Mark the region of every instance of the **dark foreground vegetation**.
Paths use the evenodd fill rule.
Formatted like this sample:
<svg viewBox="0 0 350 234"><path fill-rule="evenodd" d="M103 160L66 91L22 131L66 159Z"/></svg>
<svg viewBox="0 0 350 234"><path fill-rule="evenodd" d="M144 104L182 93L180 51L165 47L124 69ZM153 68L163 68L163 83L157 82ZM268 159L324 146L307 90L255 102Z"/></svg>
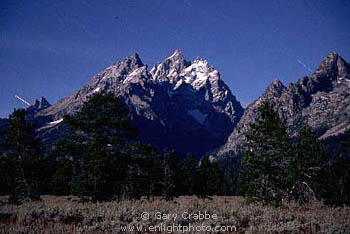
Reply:
<svg viewBox="0 0 350 234"><path fill-rule="evenodd" d="M350 159L349 149L350 145L350 138L344 139L340 143L344 149L338 156L335 162L330 162L324 150L322 143L318 140L307 126L301 127L296 136L290 137L285 126L280 119L278 115L268 103L263 103L259 110L260 118L256 123L252 125L252 129L247 135L247 143L244 150L241 168L239 175L238 187L242 194L250 201L258 201L268 204L278 206L282 204L283 200L295 200L302 204L317 199L324 199L327 204L333 204L338 205L345 204L350 205L350 166L346 160ZM349 131L345 134L349 135Z"/></svg>
<svg viewBox="0 0 350 234"><path fill-rule="evenodd" d="M126 200L118 202L111 202L95 203L87 202L83 203L75 201L73 197L42 196L40 201L26 202L21 205L0 204L0 233L16 234L23 233L30 234L45 233L49 234L68 233L94 234L103 233L147 233L134 231L122 232L120 227L136 225L146 227L163 224L168 225L191 225L230 226L235 225L237 232L220 232L224 233L249 233L254 234L271 233L301 233L316 234L335 233L342 234L349 233L350 227L350 209L346 207L329 207L320 202L314 201L302 207L298 204L292 203L285 204L284 208L276 208L259 204L248 204L240 197L234 197L214 196L209 199L200 199L194 196L181 196L169 202L162 198L133 200ZM170 220L156 220L155 215L158 211L167 214L181 214L185 212L206 212L218 215L218 219L200 220L186 220L180 217L176 221ZM142 212L148 212L151 218L143 221L141 217ZM212 232L191 232L185 233L214 233Z"/></svg>
<svg viewBox="0 0 350 234"><path fill-rule="evenodd" d="M333 144L341 145L342 149L334 161L328 161L324 148L307 126L301 128L296 136L290 137L285 126L268 103L264 103L259 110L260 118L252 127L252 131L247 135L247 143L244 147L241 167L233 169L206 155L198 162L191 154L181 161L174 151L160 153L153 147L136 141L137 130L131 124L128 111L120 99L111 94L97 93L89 98L80 111L72 115L64 117L64 122L71 130L72 134L58 143L56 148L44 158L41 153L40 140L33 136L33 126L27 121L25 109L15 110L9 119L10 125L4 146L5 150L0 159L0 195L8 195L8 201L1 205L0 213L1 231L7 233L38 233L31 230L53 230L44 233L54 233L55 228L64 232L74 232L78 229L83 233L94 233L112 230L122 222L138 222L141 209L167 209L219 210L222 215L221 224L234 222L241 232L258 233L347 233L343 230L349 230L349 208L330 208L350 204L350 182L349 151L349 131L340 137L340 141L332 140ZM240 198L216 197L212 200L211 196L232 196L243 195L248 202L257 202L256 205L242 205ZM43 194L63 196L75 196L75 202L66 200L62 197L48 197ZM261 205L280 208L273 209ZM323 204L331 205L326 208ZM193 196L184 198L179 196Z"/></svg>
<svg viewBox="0 0 350 234"><path fill-rule="evenodd" d="M156 196L162 196L168 199L181 195L196 195L200 196L217 195L231 195L235 193L232 176L217 162L211 162L208 157L203 157L199 163L191 154L181 161L173 150L161 154L152 146L139 143L134 140L137 131L130 123L129 114L120 99L110 94L96 94L87 101L79 112L71 116L64 116L64 122L72 129L72 134L67 138L59 142L55 150L48 156L42 157L40 153L40 141L33 137L33 126L26 122L26 110L15 110L10 117L10 125L5 146L8 150L2 155L0 163L1 175L0 181L3 195L10 194L10 202L19 204L28 199L33 200L38 199L40 194L69 195L75 195L93 201L102 201L132 199L138 199L142 196L149 198Z"/></svg>

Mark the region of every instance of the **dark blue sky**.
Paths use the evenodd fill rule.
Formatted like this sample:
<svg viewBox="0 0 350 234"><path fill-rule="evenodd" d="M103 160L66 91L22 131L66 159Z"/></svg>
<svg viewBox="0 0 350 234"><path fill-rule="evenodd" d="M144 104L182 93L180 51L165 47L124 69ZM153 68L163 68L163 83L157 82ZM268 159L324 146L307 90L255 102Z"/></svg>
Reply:
<svg viewBox="0 0 350 234"><path fill-rule="evenodd" d="M330 51L335 50L349 62L350 56L350 0L339 1L305 0L252 1L220 0L213 1L197 0L153 0L103 0L99 1L91 0L2 0L0 7L0 117L6 117L15 108L26 106L13 97L17 94L30 102L44 95L52 104L75 91L90 80L92 76L116 61L136 52L150 68L156 63L171 55L176 48L180 49L188 60L200 57L207 59L221 74L222 79L227 83L236 97L245 106L257 98L274 78L278 77L286 84L296 81L300 77L310 74Z"/></svg>

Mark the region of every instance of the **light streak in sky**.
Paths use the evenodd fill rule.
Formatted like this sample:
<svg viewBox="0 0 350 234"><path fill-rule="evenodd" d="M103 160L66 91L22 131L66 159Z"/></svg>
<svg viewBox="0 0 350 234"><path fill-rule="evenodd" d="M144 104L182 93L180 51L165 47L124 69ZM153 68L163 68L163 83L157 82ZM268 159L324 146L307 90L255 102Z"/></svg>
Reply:
<svg viewBox="0 0 350 234"><path fill-rule="evenodd" d="M15 95L15 98L19 99L21 101L26 104L26 105L31 106L31 104L17 95Z"/></svg>

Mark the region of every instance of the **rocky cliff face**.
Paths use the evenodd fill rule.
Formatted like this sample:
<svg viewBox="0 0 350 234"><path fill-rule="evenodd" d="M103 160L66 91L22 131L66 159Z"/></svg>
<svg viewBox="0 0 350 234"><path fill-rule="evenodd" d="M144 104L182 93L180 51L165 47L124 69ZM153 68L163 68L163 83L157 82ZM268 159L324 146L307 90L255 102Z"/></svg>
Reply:
<svg viewBox="0 0 350 234"><path fill-rule="evenodd" d="M227 143L220 149L220 153L223 154L232 151L237 153L245 140L245 135L250 129L250 124L255 122L258 118L258 108L263 101L269 101L278 113L280 117L287 126L291 135L295 134L295 131L303 124L307 124L315 130L323 138L341 133L350 127L350 65L340 56L335 52L331 52L323 61L312 75L298 80L297 82L286 87L277 79L267 88L263 95L247 107L240 121L228 139Z"/></svg>
<svg viewBox="0 0 350 234"><path fill-rule="evenodd" d="M33 105L32 105L28 108L28 112L31 113L36 113L45 109L51 106L51 104L43 97L39 98L41 99L36 99Z"/></svg>
<svg viewBox="0 0 350 234"><path fill-rule="evenodd" d="M155 66L149 71L137 54L128 57L124 60L113 64L95 76L81 89L52 106L43 109L35 113L35 118L40 120L38 126L38 133L43 139L44 144L52 139L63 135L66 130L62 122L64 114L71 114L79 110L87 97L97 92L112 92L123 99L131 111L133 122L140 128L140 139L145 142L153 144L161 148L174 148L181 152L190 152L201 154L222 145L233 130L243 113L243 109L240 104L232 94L227 86L220 78L219 72L209 65L207 61L200 59L190 62L186 61L181 52L177 49L171 56Z"/></svg>

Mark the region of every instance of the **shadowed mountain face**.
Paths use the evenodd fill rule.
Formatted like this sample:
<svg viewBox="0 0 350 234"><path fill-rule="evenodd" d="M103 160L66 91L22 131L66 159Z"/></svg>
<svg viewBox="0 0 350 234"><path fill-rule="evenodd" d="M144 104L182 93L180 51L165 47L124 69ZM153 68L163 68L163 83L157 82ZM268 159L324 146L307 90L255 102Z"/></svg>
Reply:
<svg viewBox="0 0 350 234"><path fill-rule="evenodd" d="M250 129L250 124L254 123L258 118L258 109L262 102L269 101L277 112L284 123L288 126L290 134L294 135L296 130L303 124L307 124L315 130L322 139L342 133L348 128L350 128L350 65L340 56L336 52L331 52L319 66L317 70L310 76L298 80L297 82L286 87L277 79L267 88L264 94L246 108L244 114L226 143L219 151L222 154L232 151L237 153L242 145L245 141L245 135Z"/></svg>
<svg viewBox="0 0 350 234"><path fill-rule="evenodd" d="M176 50L173 55L156 65L149 71L137 54L128 57L124 60L114 64L95 76L84 86L76 92L53 105L35 112L35 117L38 128L37 132L42 138L44 147L51 147L55 140L67 134L67 129L62 122L62 117L66 114L72 114L80 109L87 97L97 92L112 92L123 99L130 110L133 122L140 128L140 139L144 142L153 144L160 148L174 148L180 152L192 152L196 154L201 154L214 149L225 143L226 139L233 130L243 113L243 109L240 104L232 94L227 86L220 78L219 72L209 65L207 61L198 58L192 62L187 62L181 52Z"/></svg>

